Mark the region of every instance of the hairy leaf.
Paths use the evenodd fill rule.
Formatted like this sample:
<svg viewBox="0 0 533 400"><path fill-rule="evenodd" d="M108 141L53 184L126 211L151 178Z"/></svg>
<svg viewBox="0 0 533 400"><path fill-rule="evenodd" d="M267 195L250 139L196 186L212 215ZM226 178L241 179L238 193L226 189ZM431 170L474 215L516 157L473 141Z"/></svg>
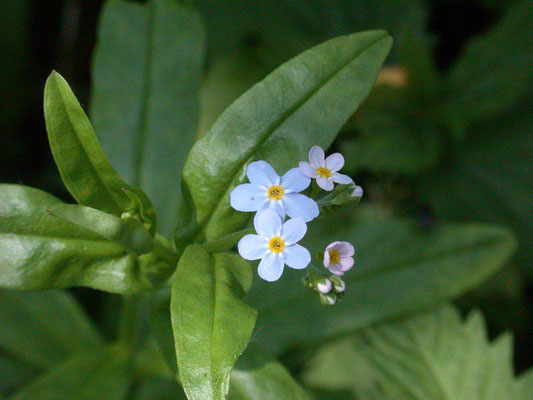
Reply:
<svg viewBox="0 0 533 400"><path fill-rule="evenodd" d="M378 71L391 46L391 38L383 31L371 31L333 39L307 51L283 65L249 90L237 100L220 116L211 129L191 150L184 169L184 178L196 207L198 225L204 226L206 238L212 239L243 227L246 215L234 213L229 204L229 194L235 185L243 181L246 164L255 159L262 159L272 164L280 174L289 166L304 158L312 145L329 146L344 123L367 95L376 79Z"/></svg>
<svg viewBox="0 0 533 400"><path fill-rule="evenodd" d="M514 377L512 362L512 339L505 334L491 344L488 340L486 331L481 314L474 312L463 322L457 310L451 307L446 307L428 314L374 328L364 329L355 336L321 348L311 363L306 375L308 383L331 388L329 378L333 378L335 389L341 386L351 388L360 400L381 399L458 400L465 399L488 400L497 399L518 400L518 385ZM340 363L345 372L340 379L328 368L332 364L335 371ZM364 376L354 372L363 367L368 374Z"/></svg>
<svg viewBox="0 0 533 400"><path fill-rule="evenodd" d="M168 234L175 223L182 168L187 154L194 140L198 113L198 88L202 73L205 35L201 19L198 13L174 0L151 0L143 4L136 2L119 0L107 2L102 13L93 64L93 88L91 104L91 114L103 147L113 164L126 181L143 189L153 201L159 217L161 232Z"/></svg>
<svg viewBox="0 0 533 400"><path fill-rule="evenodd" d="M417 311L458 295L481 282L502 266L516 248L515 238L508 230L495 226L480 224L450 224L436 227L431 231L425 231L413 220L396 218L371 208L362 208L358 213L348 210L322 220L314 221L308 226L313 235L307 235L303 242L313 254L322 251L330 243L337 240L353 243L356 249L354 268L345 274L346 292L342 302L328 309L322 307L316 294L296 282L302 274L288 269L281 280L273 284L258 281L249 295L249 302L258 309L263 322L255 337L256 341L277 352L292 344L303 344L314 343L395 317Z"/></svg>
<svg viewBox="0 0 533 400"><path fill-rule="evenodd" d="M172 286L171 315L175 342L176 355L180 379L189 400L222 400L226 398L231 370L235 362L246 347L251 337L256 319L256 312L244 303L241 299L250 288L252 276L248 263L237 255L219 253L212 256L199 245L191 245L185 251L179 262Z"/></svg>

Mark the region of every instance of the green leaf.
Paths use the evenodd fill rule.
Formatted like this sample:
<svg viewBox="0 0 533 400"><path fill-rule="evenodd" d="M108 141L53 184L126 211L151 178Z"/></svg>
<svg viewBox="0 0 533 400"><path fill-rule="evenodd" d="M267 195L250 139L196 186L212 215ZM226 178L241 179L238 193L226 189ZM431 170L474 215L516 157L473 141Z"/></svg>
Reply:
<svg viewBox="0 0 533 400"><path fill-rule="evenodd" d="M143 254L149 252L152 248L152 239L149 233L137 219L133 218L123 219L88 207L64 204L58 204L50 207L49 210L51 214L87 229L112 241L120 245L129 251L138 254Z"/></svg>
<svg viewBox="0 0 533 400"><path fill-rule="evenodd" d="M443 107L443 111L449 119L459 138L464 134L464 129L473 124L503 111L518 100L525 91L530 88L533 81L531 72L533 65L531 57L525 56L529 53L533 36L533 28L531 21L533 14L533 5L529 0L524 0L515 5L506 13L505 17L488 32L469 43L462 56L446 78L449 92L449 100Z"/></svg>
<svg viewBox="0 0 533 400"><path fill-rule="evenodd" d="M310 400L313 398L304 391L301 387L281 364L256 346L251 345L237 363L231 375L229 398L231 400L248 400L265 399L288 400Z"/></svg>
<svg viewBox="0 0 533 400"><path fill-rule="evenodd" d="M342 368L347 371L356 371L363 363L369 374L363 377L359 374L344 373L344 385L350 387L359 399L405 399L436 400L467 399L486 400L499 399L518 400L518 387L514 377L512 359L512 341L510 335L503 335L491 344L488 340L482 316L474 311L463 323L457 310L451 307L446 307L428 314L374 328L365 329L353 337L322 348L314 359L307 374L307 381L323 387L329 387L329 363L342 363Z"/></svg>
<svg viewBox="0 0 533 400"><path fill-rule="evenodd" d="M313 254L323 250L330 243L337 240L353 243L356 249L355 267L345 275L346 291L343 301L330 308L322 307L316 294L298 282L301 277L299 271L287 269L282 279L273 284L257 281L248 297L250 304L257 308L262 318L261 328L254 337L257 342L276 352L289 346L314 343L402 315L415 312L456 296L480 283L502 266L516 248L516 240L508 230L500 227L481 224L448 224L436 227L431 231L425 231L413 220L392 217L376 209L359 207L359 212L349 210L328 216L326 220L316 220L309 224L307 235L303 243Z"/></svg>
<svg viewBox="0 0 533 400"><path fill-rule="evenodd" d="M126 399L131 379L125 367L126 359L119 348L113 347L94 348L94 349L74 355L49 370L11 396L9 400L75 400L98 399L115 400Z"/></svg>
<svg viewBox="0 0 533 400"><path fill-rule="evenodd" d="M149 379L144 379L136 384L132 396L127 398L134 400L159 400L163 399L182 400L186 400L186 398L182 388L178 384L175 380L159 378L151 378Z"/></svg>
<svg viewBox="0 0 533 400"><path fill-rule="evenodd" d="M238 255L220 253L211 255L199 245L191 245L185 251L179 262L172 286L171 315L180 380L189 399L194 400L225 399L228 389L230 374L236 360L245 349L251 337L256 319L256 312L244 303L241 299L250 288L252 276L249 264Z"/></svg>
<svg viewBox="0 0 533 400"><path fill-rule="evenodd" d="M167 234L174 228L176 218L182 168L187 154L194 141L198 114L198 92L202 74L205 34L200 14L174 0L152 0L142 4L131 1L107 1L100 19L98 39L93 62L93 88L91 104L91 115L104 149L109 155L112 163L127 182L143 189L153 201L159 218L161 232Z"/></svg>
<svg viewBox="0 0 533 400"><path fill-rule="evenodd" d="M63 181L69 191L79 204L91 207L118 216L132 209L132 199L126 194L125 189L139 197L143 206L143 212L148 219L152 230L155 230L155 213L149 199L138 189L128 186L120 177L109 163L99 143L91 124L69 86L63 77L56 72L52 72L45 85L44 106L46 124L51 150Z"/></svg>
<svg viewBox="0 0 533 400"><path fill-rule="evenodd" d="M127 252L123 247L104 238L88 230L47 213L49 208L58 204L62 204L60 200L40 190L22 186L0 184L0 287L19 289L45 289L75 286L85 286L117 293L130 293L148 289L153 287L140 272L143 266L150 261L151 253L138 257Z"/></svg>
<svg viewBox="0 0 533 400"><path fill-rule="evenodd" d="M533 369L529 369L519 377L519 381L520 395L519 399L524 400L533 400Z"/></svg>
<svg viewBox="0 0 533 400"><path fill-rule="evenodd" d="M188 186L196 208L198 225L204 226L205 236L210 240L243 227L246 216L231 209L229 203L229 194L235 185L242 182L246 165L256 159L262 159L272 164L279 174L291 165L295 166L299 159L304 159L312 145L329 146L342 126L369 92L376 79L378 71L392 44L391 38L383 31L370 31L334 39L309 50L283 65L249 90L237 100L220 116L211 129L192 149L184 168L184 179Z"/></svg>

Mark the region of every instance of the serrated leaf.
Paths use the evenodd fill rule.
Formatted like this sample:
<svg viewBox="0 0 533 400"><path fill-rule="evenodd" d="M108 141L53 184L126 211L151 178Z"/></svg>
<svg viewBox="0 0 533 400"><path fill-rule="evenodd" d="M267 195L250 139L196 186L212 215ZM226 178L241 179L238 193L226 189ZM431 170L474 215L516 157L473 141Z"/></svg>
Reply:
<svg viewBox="0 0 533 400"><path fill-rule="evenodd" d="M45 289L75 286L85 286L117 293L129 293L145 290L153 286L140 273L142 263L150 254L136 257L121 246L106 239L95 233L49 214L47 209L62 202L58 199L40 190L22 186L0 184L0 287L19 289Z"/></svg>
<svg viewBox="0 0 533 400"><path fill-rule="evenodd" d="M246 164L255 159L262 159L272 164L280 174L289 166L304 158L311 147L317 145L328 148L341 127L369 92L377 76L378 71L392 44L391 38L383 31L370 31L337 38L324 43L309 50L283 65L249 90L237 100L220 116L211 129L192 149L185 165L183 175L195 205L198 224L204 227L205 237L210 240L244 227L247 216L232 210L229 204L229 194L235 185L243 181Z"/></svg>
<svg viewBox="0 0 533 400"><path fill-rule="evenodd" d="M198 111L198 89L202 74L205 34L200 15L192 9L174 0L152 0L142 4L135 1L106 1L100 20L98 39L94 55L92 75L93 85L91 104L91 115L104 149L109 155L111 162L126 181L143 189L153 201L159 217L161 232L167 234L174 228L180 189L181 171L187 154L194 141Z"/></svg>
<svg viewBox="0 0 533 400"><path fill-rule="evenodd" d="M356 247L355 266L345 276L346 292L341 303L326 309L321 306L316 294L298 282L302 275L295 271L286 271L283 278L271 285L258 280L248 296L250 304L257 308L262 318L261 330L256 331L255 340L275 353L290 346L314 343L395 317L415 312L456 296L485 280L505 263L516 247L516 239L507 229L496 226L480 224L448 224L436 227L431 231L425 231L414 220L393 217L376 209L360 207L358 212L347 210L309 224L307 237L302 242L313 254L322 251L332 241L348 241Z"/></svg>
<svg viewBox="0 0 533 400"><path fill-rule="evenodd" d="M44 98L44 111L49 141L53 156L65 186L80 205L85 205L118 216L127 211L131 211L132 201L123 189L126 189L138 196L142 201L144 214L149 220L152 231L156 229L156 219L152 204L146 195L141 191L126 184L109 163L101 147L90 122L65 79L54 70L46 82Z"/></svg>
<svg viewBox="0 0 533 400"><path fill-rule="evenodd" d="M248 263L237 255L220 253L211 255L199 245L191 245L186 249L179 262L172 286L171 315L180 380L189 400L225 400L228 389L230 374L236 360L247 346L252 334L256 318L256 312L244 303L241 299L250 288L252 276Z"/></svg>
<svg viewBox="0 0 533 400"><path fill-rule="evenodd" d="M506 334L490 344L486 331L481 314L474 312L463 322L457 310L451 307L446 307L428 314L374 328L367 328L350 338L322 348L311 363L307 375L307 382L328 387L328 362L340 363L347 372L342 378L346 387L350 387L359 399L379 399L458 400L467 399L486 400L499 399L518 400L518 393L512 365L512 342ZM350 376L348 372L360 368L362 363L368 374L364 376L355 373Z"/></svg>
<svg viewBox="0 0 533 400"><path fill-rule="evenodd" d="M312 398L291 376L284 366L258 347L251 345L237 363L231 375L229 400L251 400L262 399L291 400L311 400Z"/></svg>

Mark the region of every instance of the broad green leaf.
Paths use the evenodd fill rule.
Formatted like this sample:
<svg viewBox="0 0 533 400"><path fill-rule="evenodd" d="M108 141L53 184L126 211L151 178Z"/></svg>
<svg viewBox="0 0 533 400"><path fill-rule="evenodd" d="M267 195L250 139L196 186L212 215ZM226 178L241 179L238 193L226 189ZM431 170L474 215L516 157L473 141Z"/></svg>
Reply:
<svg viewBox="0 0 533 400"><path fill-rule="evenodd" d="M280 174L289 166L304 158L312 145L329 146L342 126L369 92L376 79L379 69L391 46L391 38L383 31L370 31L337 38L309 50L283 65L249 90L231 105L219 118L208 133L194 145L185 164L184 178L196 207L198 224L204 227L206 238L210 240L243 227L243 221L247 216L233 211L229 204L229 194L235 185L243 181L245 167L251 160L262 159L272 164Z"/></svg>
<svg viewBox="0 0 533 400"><path fill-rule="evenodd" d="M155 230L155 214L150 200L139 190L127 185L109 163L99 143L91 124L65 79L54 70L46 82L44 98L44 109L47 129L51 150L63 181L69 191L79 204L91 207L112 214L119 216L126 211L131 211L133 205L130 197L126 194L125 189L133 193L140 198L143 208L143 213L150 221L152 230Z"/></svg>
<svg viewBox="0 0 533 400"><path fill-rule="evenodd" d="M20 361L0 350L0 398L4 398L2 396L7 396L23 384L32 379L38 372L38 370ZM0 325L1 327L1 320Z"/></svg>
<svg viewBox="0 0 533 400"><path fill-rule="evenodd" d="M431 313L410 319L360 331L357 335L320 349L311 364L306 381L325 387L329 387L329 378L339 380L338 376L332 375L329 367L332 362L334 368L339 368L335 364L339 363L346 372L341 379L361 400L379 399L460 400L465 399L488 400L496 399L518 400L518 386L514 376L512 360L512 341L509 335L503 335L492 343L488 341L486 330L481 314L474 312L463 322L458 312L453 307L446 307ZM364 376L357 373L350 375L347 371L356 371L363 365L368 374Z"/></svg>
<svg viewBox="0 0 533 400"><path fill-rule="evenodd" d="M458 136L462 136L465 128L503 111L518 100L525 91L530 88L533 82L533 59L528 57L533 39L533 26L530 21L533 16L533 5L531 1L523 0L512 7L501 21L493 26L490 31L469 43L462 56L446 78L449 92L449 100L443 107L443 111L450 120Z"/></svg>
<svg viewBox="0 0 533 400"><path fill-rule="evenodd" d="M100 19L98 39L93 62L93 88L91 104L91 115L104 149L117 170L126 181L143 189L153 201L159 218L161 233L169 234L175 223L182 168L187 154L194 140L198 113L198 92L202 74L205 34L200 16L197 12L175 0L151 0L143 4L131 1L114 0L106 2Z"/></svg>
<svg viewBox="0 0 533 400"><path fill-rule="evenodd" d="M176 356L180 379L189 400L206 400L213 399L222 400L226 398L231 370L236 360L245 349L251 337L256 319L256 312L241 300L250 287L252 278L250 267L247 262L237 255L221 253L211 255L199 245L191 245L186 249L179 262L172 286L171 315L175 342Z"/></svg>
<svg viewBox="0 0 533 400"><path fill-rule="evenodd" d="M125 365L127 359L120 348L114 347L100 347L74 355L44 373L11 396L9 400L77 400L96 399L117 400L126 399L131 379Z"/></svg>
<svg viewBox="0 0 533 400"><path fill-rule="evenodd" d="M47 208L63 203L55 197L37 189L16 185L0 185L0 287L20 289L45 289L75 286L85 286L117 293L129 293L148 289L152 286L141 273L142 267L151 260L152 253L136 257L121 246L106 239L86 229L49 214Z"/></svg>
<svg viewBox="0 0 533 400"><path fill-rule="evenodd" d="M237 363L231 375L229 398L231 400L253 400L258 399L271 400L310 400L313 398L304 391L302 387L294 380L284 366L256 346L251 345Z"/></svg>
<svg viewBox="0 0 533 400"><path fill-rule="evenodd" d="M316 294L300 284L301 272L288 269L280 280L273 284L257 281L248 297L250 304L257 308L261 317L261 329L256 332L255 340L275 352L293 345L314 343L395 317L415 312L456 296L480 283L502 266L516 248L516 240L508 230L500 227L481 224L448 224L436 227L431 231L424 231L415 220L393 217L376 209L359 207L359 211L346 210L309 224L308 233L302 242L313 254L323 250L332 241L347 241L354 244L356 250L355 267L345 274L346 292L341 303L329 308L322 307Z"/></svg>

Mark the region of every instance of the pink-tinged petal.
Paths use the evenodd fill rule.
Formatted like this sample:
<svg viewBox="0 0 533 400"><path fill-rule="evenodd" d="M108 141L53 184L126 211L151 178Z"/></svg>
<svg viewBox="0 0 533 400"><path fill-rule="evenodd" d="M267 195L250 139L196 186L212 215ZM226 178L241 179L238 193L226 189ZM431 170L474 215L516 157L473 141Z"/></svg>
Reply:
<svg viewBox="0 0 533 400"><path fill-rule="evenodd" d="M284 261L282 257L277 253L270 252L264 257L262 259L258 267L258 273L261 278L267 281L272 282L278 280L281 276L283 272L284 266Z"/></svg>
<svg viewBox="0 0 533 400"><path fill-rule="evenodd" d="M285 242L286 245L292 245L300 240L304 237L307 230L307 226L302 218L298 217L297 218L293 218L287 221L283 224L282 231L282 238Z"/></svg>
<svg viewBox="0 0 533 400"><path fill-rule="evenodd" d="M241 256L242 257L247 260L256 260L264 257L268 252L268 240L265 238L258 235L250 234L245 236L238 242L238 251Z"/></svg>
<svg viewBox="0 0 533 400"><path fill-rule="evenodd" d="M309 158L311 165L315 167L315 169L319 167L324 167L325 165L325 156L324 152L321 147L317 146L313 146L310 151L309 154Z"/></svg>
<svg viewBox="0 0 533 400"><path fill-rule="evenodd" d="M350 177L346 175L337 173L338 172L333 172L331 178L334 182L341 184L349 184L353 183L353 179Z"/></svg>
<svg viewBox="0 0 533 400"><path fill-rule="evenodd" d="M266 162L261 160L259 161L253 162L248 166L247 171L247 176L252 184L260 185L268 187L272 185L276 185L279 180L279 176L271 166Z"/></svg>
<svg viewBox="0 0 533 400"><path fill-rule="evenodd" d="M342 272L345 272L349 270L353 267L354 263L354 259L351 257L341 257L338 264L340 264L340 268Z"/></svg>
<svg viewBox="0 0 533 400"><path fill-rule="evenodd" d="M249 212L261 210L268 200L264 191L260 186L252 184L241 184L234 188L230 195L230 203L233 208L239 211Z"/></svg>
<svg viewBox="0 0 533 400"><path fill-rule="evenodd" d="M286 247L283 253L283 257L285 262L290 268L297 269L301 269L306 268L309 264L311 260L311 256L308 250L300 245L297 244Z"/></svg>
<svg viewBox="0 0 533 400"><path fill-rule="evenodd" d="M298 193L291 193L285 195L283 199L284 207L286 214L292 218L301 217L305 222L309 222L315 218L319 215L319 209L317 203L313 200L306 196Z"/></svg>
<svg viewBox="0 0 533 400"><path fill-rule="evenodd" d="M338 262L337 264L331 265L328 268L331 273L337 276L343 276L344 274L344 273L341 268L341 266Z"/></svg>
<svg viewBox="0 0 533 400"><path fill-rule="evenodd" d="M282 227L282 223L281 219L278 214L274 211L268 208L260 211L255 215L254 221L254 226L258 234L263 237L269 239L275 236L280 236Z"/></svg>
<svg viewBox="0 0 533 400"><path fill-rule="evenodd" d="M333 190L334 186L334 184L332 180L328 178L326 178L319 176L316 180L318 186L324 190L329 191Z"/></svg>
<svg viewBox="0 0 533 400"><path fill-rule="evenodd" d="M314 178L315 179L319 177L318 173L316 171L317 168L314 167L310 164L306 162L302 161L299 164L299 169L302 174L310 178Z"/></svg>
<svg viewBox="0 0 533 400"><path fill-rule="evenodd" d="M338 244L342 242L336 241L334 242L333 242L326 247L326 253L328 253L331 249L335 249Z"/></svg>
<svg viewBox="0 0 533 400"><path fill-rule="evenodd" d="M330 264L329 250L327 248L326 251L324 253L323 263L326 268L329 268Z"/></svg>
<svg viewBox="0 0 533 400"><path fill-rule="evenodd" d="M344 157L339 153L335 153L328 156L325 160L325 167L331 171L331 172L335 172L340 170L344 165Z"/></svg>
<svg viewBox="0 0 533 400"><path fill-rule="evenodd" d="M281 185L286 190L284 191L300 192L304 190L309 186L311 181L309 177L305 175L297 168L293 168L283 175L281 179Z"/></svg>
<svg viewBox="0 0 533 400"><path fill-rule="evenodd" d="M340 257L352 257L354 254L354 246L348 242L336 242L335 248L339 253Z"/></svg>
<svg viewBox="0 0 533 400"><path fill-rule="evenodd" d="M363 195L363 189L359 186L356 185L352 193L351 194L352 197L362 197Z"/></svg>

